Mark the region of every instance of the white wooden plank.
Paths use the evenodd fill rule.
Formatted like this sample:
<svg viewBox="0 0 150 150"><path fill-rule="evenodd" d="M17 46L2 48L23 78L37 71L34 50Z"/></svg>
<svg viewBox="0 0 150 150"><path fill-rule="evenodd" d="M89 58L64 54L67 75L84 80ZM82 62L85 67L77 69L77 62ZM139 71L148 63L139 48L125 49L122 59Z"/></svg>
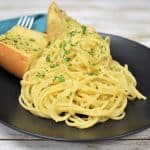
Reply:
<svg viewBox="0 0 150 150"><path fill-rule="evenodd" d="M120 35L137 41L149 47L150 47L150 0L125 0L127 1L119 0L83 0L57 0L56 2L72 16L82 23L84 23L95 27L97 31ZM0 150L8 150L12 149L18 150L22 149L23 150L35 149L40 150L54 150L58 149L65 150L75 149L90 150L126 150L149 150L150 144L150 128L139 133L125 137L120 140L114 141L110 141L98 143L74 143L50 141L39 141L40 139L29 135L18 132L5 126L0 123ZM14 17L22 15L27 15L42 12L47 12L48 5L53 1L51 0L31 0L29 2L22 0L14 0L16 1L8 0L0 0L0 20L2 19Z"/></svg>
<svg viewBox="0 0 150 150"><path fill-rule="evenodd" d="M25 140L29 139L27 140L32 139L42 139L40 138L39 138L26 134L19 132L13 129L7 127L2 124L0 124L0 139L6 140L17 139ZM150 128L145 130L144 131L131 135L121 138L122 139L131 139L131 140L135 139L139 140L141 139L145 140L143 139L149 139L150 141Z"/></svg>
<svg viewBox="0 0 150 150"><path fill-rule="evenodd" d="M106 0L97 1L99 0L92 1L88 0L88 1L83 0L83 1L76 0L76 1L63 0L63 1L58 0L58 4L63 8L72 16L82 23L83 23L94 26L97 30L98 31L115 34L120 35L131 38L132 39L140 41L146 40L150 41L150 34L149 30L150 22L150 2L146 0L145 1L141 3L142 2L138 0L128 1L129 2L119 0L115 1L111 0L105 1ZM33 0L29 3L24 3L24 1L22 0L16 0L15 3L11 0L7 0L7 4L5 1L1 1L0 4L0 17L1 19L13 17L20 15L27 15L40 12L47 12L47 8L51 1L47 0L43 1L39 0L40 1ZM39 8L40 5L40 10Z"/></svg>
<svg viewBox="0 0 150 150"><path fill-rule="evenodd" d="M5 139L3 140L8 139L37 139L37 138L23 133L19 132L4 125L0 123L0 139Z"/></svg>
<svg viewBox="0 0 150 150"><path fill-rule="evenodd" d="M139 141L131 140L126 140L122 141L118 140L116 141L109 141L93 143L88 142L84 143L77 143L52 141L0 141L0 149L3 150L10 150L11 147L11 149L20 150L32 150L30 149L37 150L149 150L150 148L150 141L144 140Z"/></svg>

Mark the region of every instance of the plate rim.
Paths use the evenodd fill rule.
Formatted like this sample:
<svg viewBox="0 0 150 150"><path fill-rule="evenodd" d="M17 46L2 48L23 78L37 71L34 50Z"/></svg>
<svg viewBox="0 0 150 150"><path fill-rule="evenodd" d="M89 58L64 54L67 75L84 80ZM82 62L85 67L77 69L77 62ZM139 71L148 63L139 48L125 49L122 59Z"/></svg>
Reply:
<svg viewBox="0 0 150 150"><path fill-rule="evenodd" d="M49 140L59 141L70 142L83 142L81 143L86 142L99 142L113 140L118 139L131 135L138 133L145 130L146 129L150 128L150 123L140 128L130 131L126 132L127 133L123 133L110 137L99 138L87 139L70 139L66 138L52 137L42 135L28 131L14 126L14 125L8 123L2 120L0 120L0 124L1 123L7 127L21 133L29 135L35 137L44 139Z"/></svg>
<svg viewBox="0 0 150 150"><path fill-rule="evenodd" d="M121 138L127 136L134 134L135 134L149 128L150 127L150 123L146 124L146 125L136 129L123 133L113 136L100 138L95 138L89 139L91 138L85 139L72 139L64 138L54 137L46 136L39 134L35 133L19 128L12 124L5 121L0 118L0 123L1 123L9 128L10 128L16 131L29 135L39 138L41 138L49 140L63 141L68 142L94 142L99 141L99 142L107 140L112 140ZM110 36L123 39L124 40L131 42L137 45L138 46L145 48L150 54L150 47L143 45L145 44L139 43L139 42L129 38L120 36L120 35L110 33L100 32L96 32L99 34L103 36ZM16 19L17 17L15 18L11 18L3 20L0 21L1 22L12 19ZM46 16L46 14L44 13L42 14L41 12L41 14ZM32 14L35 15L37 14Z"/></svg>

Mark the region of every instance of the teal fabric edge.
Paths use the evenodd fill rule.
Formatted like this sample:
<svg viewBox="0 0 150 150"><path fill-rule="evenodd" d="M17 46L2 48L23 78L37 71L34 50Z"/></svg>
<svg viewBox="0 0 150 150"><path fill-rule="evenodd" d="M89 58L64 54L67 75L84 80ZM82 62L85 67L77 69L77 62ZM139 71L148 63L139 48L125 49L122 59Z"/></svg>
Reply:
<svg viewBox="0 0 150 150"><path fill-rule="evenodd" d="M31 29L34 30L41 32L46 32L47 20L47 14L41 14L43 13L39 14L29 15L30 17L34 17L34 22ZM6 32L12 28L14 26L15 26L20 18L21 17L15 17L17 18L12 18L0 21L0 34L2 34Z"/></svg>

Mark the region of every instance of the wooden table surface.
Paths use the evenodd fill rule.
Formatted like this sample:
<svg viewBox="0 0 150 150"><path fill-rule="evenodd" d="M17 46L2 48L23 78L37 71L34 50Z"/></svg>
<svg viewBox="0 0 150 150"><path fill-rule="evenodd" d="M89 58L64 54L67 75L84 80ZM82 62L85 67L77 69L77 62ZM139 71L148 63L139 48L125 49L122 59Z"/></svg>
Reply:
<svg viewBox="0 0 150 150"><path fill-rule="evenodd" d="M58 4L64 9L73 17L82 23L94 26L97 30L97 31L115 34L129 38L139 42L149 47L150 47L150 0L103 0L69 0L57 0ZM0 150L35 150L60 150L74 150L78 149L87 150L117 150L150 150L150 128L143 131L139 133L116 140L110 141L90 143L91 142L82 143L60 142L61 141L46 140L27 135L16 131L7 127L0 123ZM49 0L0 0L0 20L17 16L24 15L32 14L42 12L47 12L48 5L52 2Z"/></svg>

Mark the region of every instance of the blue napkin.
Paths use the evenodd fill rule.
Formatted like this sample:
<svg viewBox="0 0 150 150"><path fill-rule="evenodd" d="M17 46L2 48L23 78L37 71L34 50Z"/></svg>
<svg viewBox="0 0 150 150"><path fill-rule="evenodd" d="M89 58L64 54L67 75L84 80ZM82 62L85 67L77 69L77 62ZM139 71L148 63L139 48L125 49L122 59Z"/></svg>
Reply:
<svg viewBox="0 0 150 150"><path fill-rule="evenodd" d="M32 26L32 29L40 32L46 32L47 19L47 15L45 14L38 14L34 15L31 15L31 17L34 17L34 22ZM19 16L18 18L14 18L1 21L0 22L0 34L4 33L10 29L17 24L17 23L20 18Z"/></svg>

